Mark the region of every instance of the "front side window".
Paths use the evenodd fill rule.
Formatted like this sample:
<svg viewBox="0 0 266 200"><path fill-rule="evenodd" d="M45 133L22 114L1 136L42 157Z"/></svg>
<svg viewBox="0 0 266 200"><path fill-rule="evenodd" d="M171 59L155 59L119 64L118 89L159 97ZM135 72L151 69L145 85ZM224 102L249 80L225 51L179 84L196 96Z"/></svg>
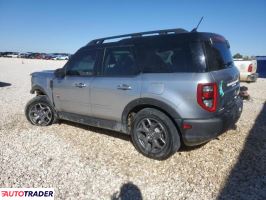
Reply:
<svg viewBox="0 0 266 200"><path fill-rule="evenodd" d="M103 66L103 75L106 76L123 76L136 75L138 72L138 70L133 52L131 47L113 47L111 48L107 48L105 52L105 56Z"/></svg>
<svg viewBox="0 0 266 200"><path fill-rule="evenodd" d="M84 52L79 52L75 55L73 57L69 63L68 62L67 67L66 74L70 76L90 76L94 75L94 71L96 60L96 51L82 51Z"/></svg>

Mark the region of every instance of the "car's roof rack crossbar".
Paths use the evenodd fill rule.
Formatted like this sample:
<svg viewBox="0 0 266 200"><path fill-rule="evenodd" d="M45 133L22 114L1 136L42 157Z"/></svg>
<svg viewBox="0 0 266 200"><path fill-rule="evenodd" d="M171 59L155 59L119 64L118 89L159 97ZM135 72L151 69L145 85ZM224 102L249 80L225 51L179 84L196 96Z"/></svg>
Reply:
<svg viewBox="0 0 266 200"><path fill-rule="evenodd" d="M176 29L169 29L161 30L151 31L135 33L120 35L108 37L96 39L88 43L88 45L92 45L105 43L104 42L104 41L113 39L124 38L130 38L141 37L147 35L152 35L156 34L163 35L170 34L187 33L188 31L184 29L178 28Z"/></svg>

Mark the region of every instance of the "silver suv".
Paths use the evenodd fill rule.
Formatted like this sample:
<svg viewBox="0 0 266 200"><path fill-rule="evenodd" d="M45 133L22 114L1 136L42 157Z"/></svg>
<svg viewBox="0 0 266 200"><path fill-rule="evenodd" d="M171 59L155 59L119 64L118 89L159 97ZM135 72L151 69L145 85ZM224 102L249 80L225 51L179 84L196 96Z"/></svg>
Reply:
<svg viewBox="0 0 266 200"><path fill-rule="evenodd" d="M36 93L36 97L27 104L25 111L27 119L34 125L47 126L59 120L68 120L83 124L114 130L130 135L137 150L146 156L156 159L166 159L180 148L181 144L190 146L202 144L216 137L236 123L241 114L243 104L239 96L239 73L234 65L229 48L229 43L223 36L211 33L189 32L183 29L171 29L130 34L98 39L92 41L77 51L63 67L54 71L48 71L36 72L32 74L32 86L31 93Z"/></svg>

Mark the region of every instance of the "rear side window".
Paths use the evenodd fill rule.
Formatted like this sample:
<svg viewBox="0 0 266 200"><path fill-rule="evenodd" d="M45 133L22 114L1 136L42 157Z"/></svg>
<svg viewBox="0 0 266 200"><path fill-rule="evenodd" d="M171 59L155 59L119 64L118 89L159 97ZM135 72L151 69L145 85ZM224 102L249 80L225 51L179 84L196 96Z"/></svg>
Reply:
<svg viewBox="0 0 266 200"><path fill-rule="evenodd" d="M219 42L212 42L214 43L209 42L205 42L205 46L206 54L207 59L208 71L215 71L225 69L231 67L232 67L233 61L231 53L229 47L229 45L225 42L217 41Z"/></svg>
<svg viewBox="0 0 266 200"><path fill-rule="evenodd" d="M165 41L161 40L159 41L155 41L151 44L146 44L138 47L139 49L138 54L143 71L143 73L164 73L187 72L205 72L205 62L201 63L199 62L201 54L203 55L201 43L199 46L195 43L177 43L174 41Z"/></svg>

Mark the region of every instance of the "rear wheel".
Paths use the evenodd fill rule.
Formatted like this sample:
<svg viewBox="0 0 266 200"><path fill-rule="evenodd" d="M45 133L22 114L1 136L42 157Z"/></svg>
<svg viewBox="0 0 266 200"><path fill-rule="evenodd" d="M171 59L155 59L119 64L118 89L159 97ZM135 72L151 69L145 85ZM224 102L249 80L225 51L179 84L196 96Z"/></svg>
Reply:
<svg viewBox="0 0 266 200"><path fill-rule="evenodd" d="M33 125L42 126L47 126L52 124L55 120L55 111L51 105L47 97L43 95L41 96L37 96L28 102L25 109L25 114L29 122L33 124Z"/></svg>
<svg viewBox="0 0 266 200"><path fill-rule="evenodd" d="M134 119L131 132L132 140L137 150L144 155L151 158L155 159L162 160L167 158L177 151L180 147L180 139L178 131L171 119L167 115L160 111L156 109L150 108L145 108L137 113Z"/></svg>

